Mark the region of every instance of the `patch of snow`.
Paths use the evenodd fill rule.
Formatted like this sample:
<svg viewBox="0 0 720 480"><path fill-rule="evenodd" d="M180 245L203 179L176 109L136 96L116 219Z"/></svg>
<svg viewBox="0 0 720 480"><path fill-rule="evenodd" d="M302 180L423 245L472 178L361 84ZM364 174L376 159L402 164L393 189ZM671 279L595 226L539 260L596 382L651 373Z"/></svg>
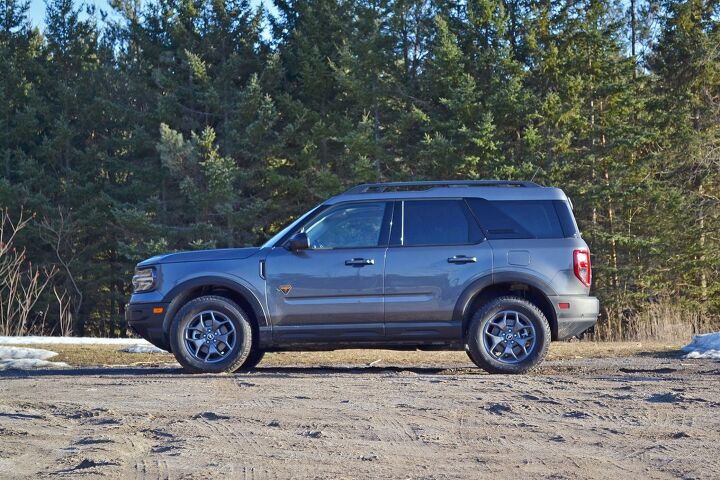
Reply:
<svg viewBox="0 0 720 480"><path fill-rule="evenodd" d="M18 347L0 347L0 370L14 370L38 368L57 367L67 367L68 365L63 362L51 362L46 360L57 355L57 353L48 350Z"/></svg>
<svg viewBox="0 0 720 480"><path fill-rule="evenodd" d="M14 360L19 359L35 359L46 360L57 355L57 353L49 350L29 348L17 347L0 347L0 360L5 360L10 359Z"/></svg>
<svg viewBox="0 0 720 480"><path fill-rule="evenodd" d="M133 345L137 344L150 345L146 340L134 338L111 338L89 337L63 337L41 336L0 336L0 345L30 345L45 344L52 345L56 344L71 345L81 345L85 344L92 345Z"/></svg>
<svg viewBox="0 0 720 480"><path fill-rule="evenodd" d="M167 353L167 351L150 344L134 344L121 349L122 352L131 353L147 353L151 354L158 353Z"/></svg>
<svg viewBox="0 0 720 480"><path fill-rule="evenodd" d="M19 359L15 360L11 359L0 360L0 370L24 370L38 368L49 368L68 367L69 365L63 362L53 362L37 359Z"/></svg>
<svg viewBox="0 0 720 480"><path fill-rule="evenodd" d="M720 359L720 332L719 332L700 335L696 335L690 343L682 348L681 350L686 353L685 358L694 359L705 358L716 359Z"/></svg>

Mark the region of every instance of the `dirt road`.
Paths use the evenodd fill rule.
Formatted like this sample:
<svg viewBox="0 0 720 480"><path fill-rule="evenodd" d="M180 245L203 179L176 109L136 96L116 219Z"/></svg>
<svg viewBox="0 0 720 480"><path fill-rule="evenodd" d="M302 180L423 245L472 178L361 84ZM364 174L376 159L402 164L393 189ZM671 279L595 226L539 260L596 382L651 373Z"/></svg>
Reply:
<svg viewBox="0 0 720 480"><path fill-rule="evenodd" d="M44 477L79 478L329 478L716 478L720 469L720 362L649 357L560 360L549 361L531 376L486 376L462 361L414 368L403 366L361 367L266 367L247 374L224 376L188 376L173 368L86 368L60 371L4 372L0 375L0 478Z"/></svg>

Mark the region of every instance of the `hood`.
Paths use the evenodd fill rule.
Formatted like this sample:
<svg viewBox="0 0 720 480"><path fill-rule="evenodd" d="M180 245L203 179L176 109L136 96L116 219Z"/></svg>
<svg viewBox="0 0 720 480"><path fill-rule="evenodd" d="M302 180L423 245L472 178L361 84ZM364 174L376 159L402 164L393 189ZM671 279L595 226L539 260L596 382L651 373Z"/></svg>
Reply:
<svg viewBox="0 0 720 480"><path fill-rule="evenodd" d="M218 249L191 251L186 251L164 254L153 257L140 262L137 266L141 267L160 264L191 262L202 262L226 260L246 259L261 250L257 247L250 247L248 248L240 248Z"/></svg>

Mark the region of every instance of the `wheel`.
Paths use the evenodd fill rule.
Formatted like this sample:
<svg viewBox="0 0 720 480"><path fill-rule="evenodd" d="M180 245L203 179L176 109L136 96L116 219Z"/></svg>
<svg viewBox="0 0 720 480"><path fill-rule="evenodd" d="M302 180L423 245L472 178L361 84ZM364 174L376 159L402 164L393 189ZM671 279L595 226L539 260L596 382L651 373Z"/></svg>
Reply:
<svg viewBox="0 0 720 480"><path fill-rule="evenodd" d="M474 359L472 354L467 345L465 351L468 357L473 363L477 365L478 364L476 360Z"/></svg>
<svg viewBox="0 0 720 480"><path fill-rule="evenodd" d="M203 296L190 301L181 308L172 323L169 336L172 350L177 360L188 373L211 373L232 372L238 369L250 355L253 343L252 328L247 316L239 306L227 298L216 296Z"/></svg>
<svg viewBox="0 0 720 480"><path fill-rule="evenodd" d="M265 354L265 351L255 347L251 349L251 351L245 361L236 371L242 371L252 369L256 367L262 360Z"/></svg>
<svg viewBox="0 0 720 480"><path fill-rule="evenodd" d="M513 374L525 373L545 359L551 338L550 326L542 311L532 303L519 297L500 297L486 304L473 315L468 332L467 341L468 355L475 364L490 373Z"/></svg>

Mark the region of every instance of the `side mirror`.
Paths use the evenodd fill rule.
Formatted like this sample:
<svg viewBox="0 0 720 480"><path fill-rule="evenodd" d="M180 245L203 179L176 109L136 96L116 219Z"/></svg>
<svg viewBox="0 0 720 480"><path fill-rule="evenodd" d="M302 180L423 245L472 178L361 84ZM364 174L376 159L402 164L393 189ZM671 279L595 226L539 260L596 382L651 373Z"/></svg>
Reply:
<svg viewBox="0 0 720 480"><path fill-rule="evenodd" d="M310 242L307 234L303 232L299 232L294 235L287 241L286 246L289 250L294 251L304 250L310 248Z"/></svg>

